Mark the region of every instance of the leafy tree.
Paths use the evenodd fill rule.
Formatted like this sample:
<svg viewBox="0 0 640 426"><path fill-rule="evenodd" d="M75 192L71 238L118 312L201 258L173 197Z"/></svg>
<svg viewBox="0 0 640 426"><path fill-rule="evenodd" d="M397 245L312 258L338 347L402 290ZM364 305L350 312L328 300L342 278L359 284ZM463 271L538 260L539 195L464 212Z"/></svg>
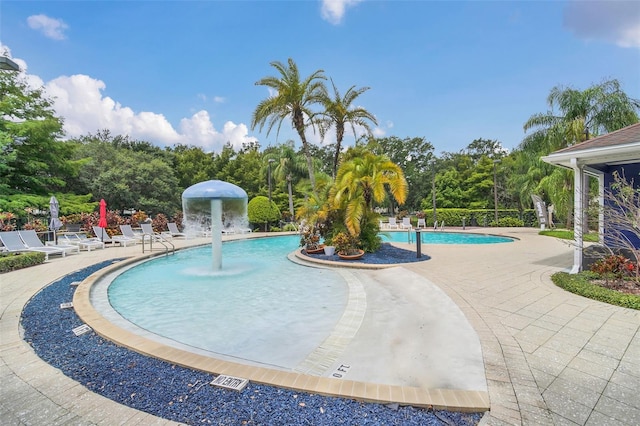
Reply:
<svg viewBox="0 0 640 426"><path fill-rule="evenodd" d="M174 158L173 162L174 172L179 182L179 186L185 189L196 183L213 179L215 172L213 156L204 152L201 147L178 145L173 148Z"/></svg>
<svg viewBox="0 0 640 426"><path fill-rule="evenodd" d="M313 104L320 103L326 98L326 89L323 82L326 78L321 70L317 70L305 79L301 80L297 66L290 57L287 66L278 61L270 63L280 73L280 77L266 77L258 81L256 85L266 86L274 90L275 94L260 102L253 113L251 126L252 130L259 125L260 132L267 123L267 136L277 122L278 124L278 132L283 121L287 118L291 119L293 127L297 132L301 140L303 149L307 160L307 166L312 187L315 192L315 173L311 156L305 134L305 130L310 126L315 128L315 114L310 108Z"/></svg>
<svg viewBox="0 0 640 426"><path fill-rule="evenodd" d="M334 127L336 132L336 139L334 160L333 161L332 174L335 178L338 165L346 126L350 125L355 138L356 134L355 125L364 128L370 136L372 133L369 122L377 125L377 121L373 115L364 108L352 106L353 102L363 93L371 88L365 87L357 89L352 85L342 98L332 79L331 81L334 93L334 97L327 96L322 100L325 110L320 113L319 126L320 134L324 137L329 129Z"/></svg>
<svg viewBox="0 0 640 426"><path fill-rule="evenodd" d="M144 150L135 151L94 135L90 135L77 140L76 156L84 162L76 186L94 195L97 200L104 197L110 209L121 210L133 208L152 214L163 213L172 217L181 207L181 195L183 190L174 174L172 162L167 162L167 156Z"/></svg>
<svg viewBox="0 0 640 426"><path fill-rule="evenodd" d="M77 174L78 164L69 161L74 146L57 140L63 136L62 120L54 115L51 101L44 96L42 89L31 89L18 74L8 71L0 71L0 188L2 192L45 194L63 189L66 184L65 177Z"/></svg>
<svg viewBox="0 0 640 426"><path fill-rule="evenodd" d="M249 199L261 193L261 188L264 188L267 181L262 159L262 154L259 152L260 144L253 142L243 144L241 150L237 152L235 156L229 159L227 163L218 175L218 179L230 182L240 187L246 191Z"/></svg>
<svg viewBox="0 0 640 426"><path fill-rule="evenodd" d="M394 163L401 167L408 185L408 190L405 205L407 209L414 210L420 208L421 201L426 194L430 192L433 176L433 164L435 159L433 145L422 137L407 138L401 139L393 136L385 138L372 138L366 141L366 148L375 154L380 155L385 155ZM361 145L365 139L360 139L356 145Z"/></svg>

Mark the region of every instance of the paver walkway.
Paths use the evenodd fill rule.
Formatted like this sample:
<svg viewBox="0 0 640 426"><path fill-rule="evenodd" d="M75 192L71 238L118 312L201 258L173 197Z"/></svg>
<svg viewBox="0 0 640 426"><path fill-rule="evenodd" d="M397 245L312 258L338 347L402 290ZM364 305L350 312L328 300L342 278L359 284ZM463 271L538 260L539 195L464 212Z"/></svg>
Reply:
<svg viewBox="0 0 640 426"><path fill-rule="evenodd" d="M432 256L432 260L404 266L437 284L460 306L474 326L481 339L492 412L482 422L491 425L513 424L542 425L634 425L640 423L640 312L612 306L573 295L553 286L549 275L572 265L572 249L566 242L540 236L532 229L505 229L498 232L522 238L519 242L486 246L425 246L422 251ZM117 257L141 251L139 246L94 251L52 260L37 267L0 275L0 418L3 424L169 424L173 423L121 405L92 393L39 359L20 337L19 318L23 306L42 286L68 273L111 257Z"/></svg>
<svg viewBox="0 0 640 426"><path fill-rule="evenodd" d="M549 278L553 273L569 268L572 263L572 249L567 242L537 235L536 230L518 229L499 233L522 238L518 243L496 245L479 250L469 246L430 246L425 249L435 261L412 264L406 267L430 279L446 291L464 311L481 337L491 404L490 416L484 420L491 425L640 425L640 311L617 307L571 294L555 286Z"/></svg>

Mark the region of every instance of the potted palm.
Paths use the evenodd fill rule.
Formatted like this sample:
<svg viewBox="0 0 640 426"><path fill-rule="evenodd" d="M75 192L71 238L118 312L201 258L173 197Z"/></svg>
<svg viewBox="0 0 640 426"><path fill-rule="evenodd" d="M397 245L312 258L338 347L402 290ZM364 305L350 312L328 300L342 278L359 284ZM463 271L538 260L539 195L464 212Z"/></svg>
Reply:
<svg viewBox="0 0 640 426"><path fill-rule="evenodd" d="M335 248L335 252L337 253L340 258L352 260L353 259L358 259L363 256L364 252L362 249L359 249L359 242L358 238L346 232L341 232L332 237L332 243Z"/></svg>

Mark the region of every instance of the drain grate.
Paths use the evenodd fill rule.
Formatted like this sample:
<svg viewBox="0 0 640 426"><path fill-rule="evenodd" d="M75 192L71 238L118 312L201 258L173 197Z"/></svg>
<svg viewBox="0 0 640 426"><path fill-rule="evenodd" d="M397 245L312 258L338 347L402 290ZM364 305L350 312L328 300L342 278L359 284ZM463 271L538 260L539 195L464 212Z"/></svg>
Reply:
<svg viewBox="0 0 640 426"><path fill-rule="evenodd" d="M233 377L234 376L219 375L210 383L211 385L224 388L238 391L242 391L247 385L249 381L248 379Z"/></svg>

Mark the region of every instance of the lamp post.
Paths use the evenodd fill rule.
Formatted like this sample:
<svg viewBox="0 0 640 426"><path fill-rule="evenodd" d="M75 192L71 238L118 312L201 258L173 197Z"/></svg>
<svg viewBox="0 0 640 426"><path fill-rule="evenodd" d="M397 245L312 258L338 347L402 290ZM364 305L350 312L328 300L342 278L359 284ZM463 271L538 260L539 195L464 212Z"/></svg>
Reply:
<svg viewBox="0 0 640 426"><path fill-rule="evenodd" d="M433 218L433 222L435 228L437 220L436 203L436 184L435 180L436 178L435 159L432 163L433 170L432 189L432 202Z"/></svg>
<svg viewBox="0 0 640 426"><path fill-rule="evenodd" d="M9 58L4 56L0 56L0 70L19 71L20 71L18 64L17 64Z"/></svg>
<svg viewBox="0 0 640 426"><path fill-rule="evenodd" d="M497 179L496 168L497 164L501 162L500 158L495 160L493 160L493 167L494 189L494 217L496 225L496 227L498 222L497 197Z"/></svg>
<svg viewBox="0 0 640 426"><path fill-rule="evenodd" d="M272 159L268 159L268 194L269 208L269 212L271 212L272 191L271 174L271 167L272 163L276 160Z"/></svg>

